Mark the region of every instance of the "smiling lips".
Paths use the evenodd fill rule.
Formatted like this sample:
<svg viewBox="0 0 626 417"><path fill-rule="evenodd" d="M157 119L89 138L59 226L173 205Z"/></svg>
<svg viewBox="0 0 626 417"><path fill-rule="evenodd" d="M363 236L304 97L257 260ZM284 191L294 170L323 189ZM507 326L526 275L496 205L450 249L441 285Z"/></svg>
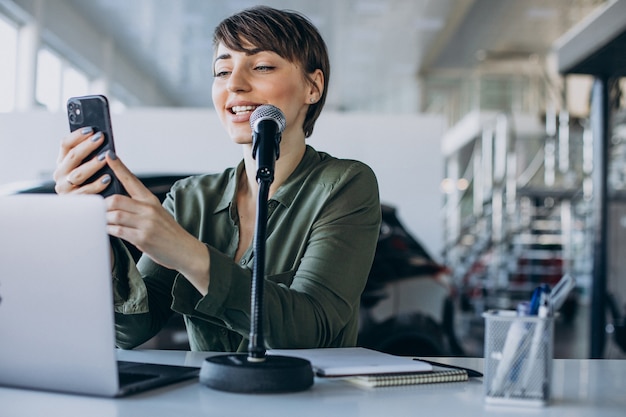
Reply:
<svg viewBox="0 0 626 417"><path fill-rule="evenodd" d="M255 110L258 106L254 105L247 105L243 106L233 106L231 109L231 113L235 114L236 115L240 115L248 113L250 113Z"/></svg>

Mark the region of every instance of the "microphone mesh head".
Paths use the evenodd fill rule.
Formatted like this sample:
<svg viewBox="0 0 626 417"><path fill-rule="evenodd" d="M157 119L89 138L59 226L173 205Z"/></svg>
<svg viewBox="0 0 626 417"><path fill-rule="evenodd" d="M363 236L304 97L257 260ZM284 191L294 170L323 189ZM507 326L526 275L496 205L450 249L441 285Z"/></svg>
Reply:
<svg viewBox="0 0 626 417"><path fill-rule="evenodd" d="M273 120L277 123L278 127L278 133L282 133L286 126L286 121L284 115L280 109L272 105L261 105L255 109L251 115L249 120L251 128L256 131L257 126L260 121L269 119Z"/></svg>

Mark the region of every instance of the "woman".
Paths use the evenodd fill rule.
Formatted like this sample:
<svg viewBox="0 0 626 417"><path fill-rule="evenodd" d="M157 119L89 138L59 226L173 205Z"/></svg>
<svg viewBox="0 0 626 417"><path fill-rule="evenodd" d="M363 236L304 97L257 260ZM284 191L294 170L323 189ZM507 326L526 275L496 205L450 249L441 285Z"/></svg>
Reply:
<svg viewBox="0 0 626 417"><path fill-rule="evenodd" d="M174 311L183 314L192 350L245 351L250 324L250 300L253 253L252 248L258 188L249 117L254 108L267 103L282 109L286 120L268 203L268 212L264 303L265 307L264 334L267 348L300 348L354 346L357 336L359 301L372 262L379 230L380 210L377 184L373 172L361 162L336 159L305 144L326 99L329 69L326 45L313 25L300 14L258 6L227 18L215 29L213 101L221 122L234 142L242 146L244 161L220 174L196 176L175 183L162 206L112 152L81 165L81 161L103 140L88 132L76 131L63 139L55 176L57 193L98 193L106 187L109 177L90 183L82 182L107 163L126 188L129 196L116 195L106 198L108 230L112 243L117 340L120 347L133 348L155 335ZM130 242L145 253L136 266L120 239Z"/></svg>

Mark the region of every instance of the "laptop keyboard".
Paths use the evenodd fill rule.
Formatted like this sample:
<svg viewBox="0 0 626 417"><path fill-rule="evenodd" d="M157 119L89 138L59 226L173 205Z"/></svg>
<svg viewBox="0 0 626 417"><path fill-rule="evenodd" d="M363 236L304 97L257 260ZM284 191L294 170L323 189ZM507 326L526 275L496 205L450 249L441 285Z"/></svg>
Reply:
<svg viewBox="0 0 626 417"><path fill-rule="evenodd" d="M118 361L118 366L119 382L120 386L123 386L136 383L141 382L155 378L159 377L159 374L155 373L147 372L145 369L145 364L133 362Z"/></svg>
<svg viewBox="0 0 626 417"><path fill-rule="evenodd" d="M150 385L155 386L165 385L174 382L197 377L200 369L190 367L182 366L155 364L137 362L117 361L120 387L133 387Z"/></svg>
<svg viewBox="0 0 626 417"><path fill-rule="evenodd" d="M127 372L119 372L119 382L120 386L123 386L136 383L141 382L158 377L158 375L154 374L135 373Z"/></svg>

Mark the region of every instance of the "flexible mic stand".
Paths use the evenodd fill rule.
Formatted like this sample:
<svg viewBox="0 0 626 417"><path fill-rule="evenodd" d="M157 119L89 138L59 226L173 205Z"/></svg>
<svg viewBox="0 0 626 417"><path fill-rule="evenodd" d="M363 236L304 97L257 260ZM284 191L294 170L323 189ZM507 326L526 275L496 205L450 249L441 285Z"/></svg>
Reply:
<svg viewBox="0 0 626 417"><path fill-rule="evenodd" d="M274 179L274 164L279 155L279 148L281 129L280 124L271 118L272 122L265 122L254 123L258 118L256 113L271 112L277 111L284 122L284 117L278 108L266 105L256 109L251 116L251 126L254 122L253 157L257 158L257 180L259 187L257 206L256 227L254 241L254 264L251 293L251 322L249 338L248 353L219 355L206 358L202 365L199 379L201 383L217 390L245 393L273 393L302 391L312 386L314 381L312 367L309 361L301 358L276 355L267 355L264 345L263 328L263 296L267 216L267 204L270 186Z"/></svg>

